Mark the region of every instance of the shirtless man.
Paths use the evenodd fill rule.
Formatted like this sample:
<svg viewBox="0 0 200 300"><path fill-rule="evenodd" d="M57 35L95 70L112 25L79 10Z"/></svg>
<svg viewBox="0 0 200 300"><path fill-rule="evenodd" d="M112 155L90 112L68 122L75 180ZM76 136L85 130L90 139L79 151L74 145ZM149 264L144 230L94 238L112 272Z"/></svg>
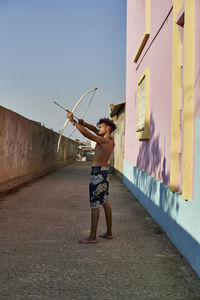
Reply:
<svg viewBox="0 0 200 300"><path fill-rule="evenodd" d="M108 173L108 163L115 144L111 136L111 132L115 130L116 126L112 120L106 119L100 119L97 125L99 129L92 125L87 123L82 119L77 122L73 119L73 115L70 111L67 116L67 117L80 132L84 136L91 140L96 142L95 152L93 160L90 181L90 196L91 218L91 228L90 235L86 238L78 242L86 244L91 243L97 243L97 239L96 235L99 217L99 206L103 205L104 208L107 227L107 232L99 236L108 239L113 239L112 230L112 212L110 204L108 201L109 188ZM93 131L95 135L90 132ZM91 131L86 130L88 129Z"/></svg>

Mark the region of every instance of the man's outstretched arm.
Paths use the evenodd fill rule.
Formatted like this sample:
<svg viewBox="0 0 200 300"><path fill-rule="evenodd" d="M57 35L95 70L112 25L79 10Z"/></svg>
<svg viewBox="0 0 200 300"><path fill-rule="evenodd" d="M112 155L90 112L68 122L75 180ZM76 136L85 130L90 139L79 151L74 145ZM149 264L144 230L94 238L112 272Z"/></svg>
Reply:
<svg viewBox="0 0 200 300"><path fill-rule="evenodd" d="M86 129L79 123L75 121L73 117L73 113L69 112L67 116L67 117L79 131L81 134L89 139L94 141L99 144L104 143L108 142L106 141L108 140L103 138L103 137L95 135L91 133Z"/></svg>
<svg viewBox="0 0 200 300"><path fill-rule="evenodd" d="M91 131L93 131L97 136L99 134L99 130L94 126L85 122L82 118L81 120L80 118L79 123L80 124L85 127Z"/></svg>
<svg viewBox="0 0 200 300"><path fill-rule="evenodd" d="M75 121L74 120L73 124L79 131L82 135L89 139L94 141L98 144L107 143L107 139L104 138L100 136L96 135L95 135L90 132L79 123Z"/></svg>

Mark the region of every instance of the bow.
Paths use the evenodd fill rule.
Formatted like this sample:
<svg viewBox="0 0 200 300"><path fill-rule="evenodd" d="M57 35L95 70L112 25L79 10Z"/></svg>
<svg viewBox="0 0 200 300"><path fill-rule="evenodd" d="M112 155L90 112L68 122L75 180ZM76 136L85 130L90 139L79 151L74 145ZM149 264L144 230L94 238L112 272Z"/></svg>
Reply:
<svg viewBox="0 0 200 300"><path fill-rule="evenodd" d="M96 91L97 89L98 88L93 88L93 89L86 91L80 98L77 102L72 110L72 113L74 113L74 112L79 104L80 104L84 97L88 94L93 91ZM60 144L63 132L64 132L64 130L66 127L69 121L69 119L67 119L60 133L57 146L57 152L59 152Z"/></svg>

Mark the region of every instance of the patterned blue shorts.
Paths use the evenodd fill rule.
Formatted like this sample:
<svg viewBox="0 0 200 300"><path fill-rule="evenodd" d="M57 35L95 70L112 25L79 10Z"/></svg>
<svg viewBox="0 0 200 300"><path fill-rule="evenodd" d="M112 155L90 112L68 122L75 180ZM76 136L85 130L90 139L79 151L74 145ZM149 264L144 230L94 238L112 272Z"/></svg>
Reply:
<svg viewBox="0 0 200 300"><path fill-rule="evenodd" d="M90 206L92 209L98 207L98 206L104 204L107 200L108 202L109 190L109 184L108 167L94 166L96 167L92 167L90 179L89 189L90 201Z"/></svg>

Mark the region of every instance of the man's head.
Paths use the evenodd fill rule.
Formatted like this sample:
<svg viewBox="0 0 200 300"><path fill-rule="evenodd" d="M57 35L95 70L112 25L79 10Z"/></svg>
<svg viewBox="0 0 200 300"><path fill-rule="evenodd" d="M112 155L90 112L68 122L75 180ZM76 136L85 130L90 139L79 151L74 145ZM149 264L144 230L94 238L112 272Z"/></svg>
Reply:
<svg viewBox="0 0 200 300"><path fill-rule="evenodd" d="M100 119L98 123L97 124L98 128L99 126L99 134L100 136L104 136L106 134L111 134L116 128L116 127L115 123L111 120L107 118L104 118Z"/></svg>

